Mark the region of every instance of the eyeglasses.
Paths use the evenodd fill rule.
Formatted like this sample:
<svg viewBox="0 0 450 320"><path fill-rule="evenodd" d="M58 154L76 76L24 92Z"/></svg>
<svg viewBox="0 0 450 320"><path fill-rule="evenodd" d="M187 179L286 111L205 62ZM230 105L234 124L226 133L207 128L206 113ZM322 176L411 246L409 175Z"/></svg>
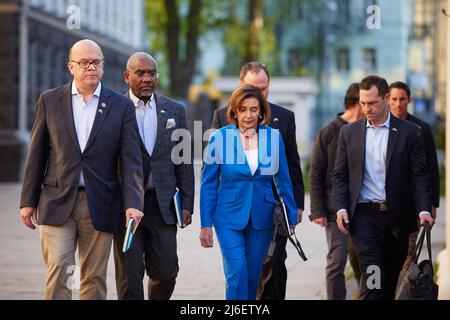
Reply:
<svg viewBox="0 0 450 320"><path fill-rule="evenodd" d="M158 72L155 70L147 71L149 72L139 70L135 72L135 74L138 78L142 78L146 76L147 75L152 79L158 79L159 77L159 72Z"/></svg>
<svg viewBox="0 0 450 320"><path fill-rule="evenodd" d="M104 66L104 60L94 59L96 60L87 60L83 59L79 61L71 60L69 61L72 62L77 63L79 66L85 69L90 68L88 67L92 64L95 68L99 68Z"/></svg>

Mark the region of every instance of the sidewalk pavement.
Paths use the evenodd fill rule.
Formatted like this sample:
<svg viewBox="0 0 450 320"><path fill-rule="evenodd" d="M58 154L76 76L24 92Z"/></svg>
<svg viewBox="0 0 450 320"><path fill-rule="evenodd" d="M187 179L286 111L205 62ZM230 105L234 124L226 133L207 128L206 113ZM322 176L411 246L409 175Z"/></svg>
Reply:
<svg viewBox="0 0 450 320"><path fill-rule="evenodd" d="M24 226L19 218L19 202L21 186L19 183L2 183L0 189L0 299L43 299L46 269L41 253L38 228L34 231ZM195 211L192 225L178 232L178 254L180 270L172 299L204 300L215 299L224 299L225 293L225 285L220 251L216 238L213 248L207 249L201 247L198 237L200 232L199 211L199 184L200 166L196 165L195 172L197 177ZM286 300L315 300L326 299L325 278L325 268L327 248L324 229L309 221L309 194L305 200L306 211L303 218L303 222L296 228L297 235L308 258L307 262L302 261L293 247L288 243L288 257L286 263L288 271L288 278ZM442 198L438 216L438 221L433 230L433 258L436 259L438 252L443 249L445 241L445 204ZM113 257L111 253L108 268L108 275L107 279L108 291L107 299L117 300L115 285ZM356 283L352 278L349 283L348 297L351 297L353 291L356 287ZM74 299L78 299L78 291L74 290Z"/></svg>

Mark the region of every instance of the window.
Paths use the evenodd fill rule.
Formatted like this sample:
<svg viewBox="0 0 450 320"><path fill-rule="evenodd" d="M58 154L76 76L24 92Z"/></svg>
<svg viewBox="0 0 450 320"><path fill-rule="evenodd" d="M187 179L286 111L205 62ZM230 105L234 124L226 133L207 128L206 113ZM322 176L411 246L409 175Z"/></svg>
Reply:
<svg viewBox="0 0 450 320"><path fill-rule="evenodd" d="M307 73L308 65L308 58L306 53L304 52L299 48L291 48L288 52L288 57L287 61L288 71L290 74L299 75L305 74L306 71Z"/></svg>
<svg viewBox="0 0 450 320"><path fill-rule="evenodd" d="M369 71L375 71L377 68L376 49L372 48L364 48L363 51L363 67L364 71L368 72Z"/></svg>
<svg viewBox="0 0 450 320"><path fill-rule="evenodd" d="M338 16L338 20L342 22L346 23L350 21L350 11L349 0L341 0L337 2L338 4L338 13L337 11Z"/></svg>
<svg viewBox="0 0 450 320"><path fill-rule="evenodd" d="M350 70L349 51L349 49L347 48L340 48L336 49L336 67L338 71L344 71L346 72Z"/></svg>

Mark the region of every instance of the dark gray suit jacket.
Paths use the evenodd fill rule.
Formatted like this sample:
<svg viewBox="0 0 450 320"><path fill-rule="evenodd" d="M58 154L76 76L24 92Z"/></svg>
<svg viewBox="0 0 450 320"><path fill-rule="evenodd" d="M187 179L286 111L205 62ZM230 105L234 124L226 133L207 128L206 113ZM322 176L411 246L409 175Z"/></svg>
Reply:
<svg viewBox="0 0 450 320"><path fill-rule="evenodd" d="M143 141L139 136L143 159L144 184L145 186L151 169L153 182L155 188L159 206L164 220L166 224L175 224L177 223L173 201L173 196L178 186L181 194L181 203L182 209L186 209L193 213L195 185L194 183L193 158L191 153L189 156L190 163L185 163L175 164L171 158L172 150L182 139L177 139L172 142L172 133L177 129L186 129L186 117L184 107L179 103L165 96L155 93L157 120L157 135L154 148L151 157L148 153ZM169 119L175 120L175 126L171 128L166 128ZM190 146L190 141L184 143ZM130 97L127 91L126 96Z"/></svg>
<svg viewBox="0 0 450 320"><path fill-rule="evenodd" d="M396 118L391 114L389 133L386 157L386 180L385 184L386 194L386 201L388 208L391 229L396 236L406 235L418 230L418 215L421 210L431 212L431 195L430 180L426 169L424 145L421 137L419 128L411 122ZM365 158L366 118L344 126L340 132L337 155L333 177L333 192L336 210L346 209L348 213L351 224L364 176ZM411 188L415 193L410 192Z"/></svg>
<svg viewBox="0 0 450 320"><path fill-rule="evenodd" d="M268 102L271 110L271 118L269 126L280 131L285 147L285 151L288 163L290 179L292 183L295 201L297 205L297 208L304 209L304 187L300 162L296 140L296 131L295 116L293 112L273 103ZM221 128L229 124L226 115L227 108L222 108L215 111L211 125L211 127L216 129Z"/></svg>
<svg viewBox="0 0 450 320"><path fill-rule="evenodd" d="M81 153L73 118L71 91L71 83L46 91L40 95L36 107L35 120L31 133L30 145L25 167L25 174L21 197L20 207L30 206L38 209L38 223L48 225L61 225L68 219L74 206L81 170L84 178L89 210L94 228L100 231L114 233L118 231L119 215L125 214L121 210L121 198L125 208L135 208L142 211L144 193L143 189L142 158L134 107L129 99L114 91L102 86L95 118L85 150ZM118 170L121 174L121 184L119 184Z"/></svg>

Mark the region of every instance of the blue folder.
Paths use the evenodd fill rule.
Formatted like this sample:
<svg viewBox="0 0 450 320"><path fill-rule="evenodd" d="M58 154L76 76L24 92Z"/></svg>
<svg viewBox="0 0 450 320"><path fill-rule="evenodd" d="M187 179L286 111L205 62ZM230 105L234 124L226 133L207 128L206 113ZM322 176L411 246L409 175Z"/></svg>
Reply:
<svg viewBox="0 0 450 320"><path fill-rule="evenodd" d="M180 228L184 228L185 226L183 219L181 204L181 199L179 190L177 189L173 197L173 200L176 214L177 220L177 224Z"/></svg>
<svg viewBox="0 0 450 320"><path fill-rule="evenodd" d="M132 244L133 240L133 231L135 223L135 219L131 218L128 223L125 235L123 247L122 251L125 252L127 252L130 248Z"/></svg>

